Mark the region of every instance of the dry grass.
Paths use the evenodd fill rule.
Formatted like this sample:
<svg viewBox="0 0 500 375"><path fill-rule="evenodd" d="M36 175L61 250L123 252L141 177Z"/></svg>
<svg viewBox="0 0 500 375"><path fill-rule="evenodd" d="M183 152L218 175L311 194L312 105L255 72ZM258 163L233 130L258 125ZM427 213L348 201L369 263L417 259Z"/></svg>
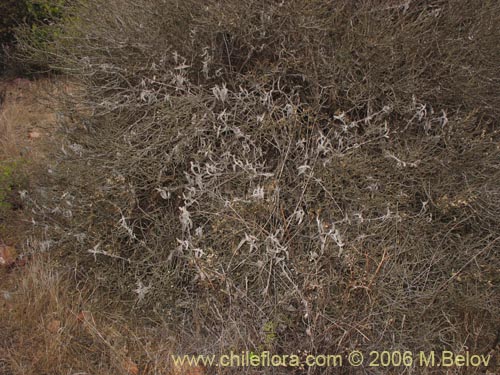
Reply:
<svg viewBox="0 0 500 375"><path fill-rule="evenodd" d="M123 314L110 304L97 303L92 291L79 291L70 275L61 271L61 267L44 255L30 259L25 267L1 274L0 319L2 326L0 333L0 373L5 375L80 374L98 375L123 374L168 374L166 348L171 347L168 342L160 340L157 330L148 329L144 326L132 328L126 321Z"/></svg>
<svg viewBox="0 0 500 375"><path fill-rule="evenodd" d="M48 80L44 79L35 81L30 81L26 79L17 79L0 82L0 92L3 96L3 102L0 106L0 160L7 160L23 157L32 160L40 160L43 156L43 149L38 144L42 140L50 137L55 127L55 111L46 100L48 95L53 94L56 86ZM32 146L37 143L36 147Z"/></svg>
<svg viewBox="0 0 500 375"><path fill-rule="evenodd" d="M55 101L46 100L55 92L56 87L53 83L46 79L34 81L19 78L0 81L0 93L2 100L0 107L0 168L4 174L1 183L2 209L0 219L0 239L5 242L14 243L23 242L24 230L27 230L25 213L22 209L24 204L20 191L29 191L35 188L41 176L45 173L50 163L47 159L48 151L53 148L55 123L55 110L50 107L55 105Z"/></svg>

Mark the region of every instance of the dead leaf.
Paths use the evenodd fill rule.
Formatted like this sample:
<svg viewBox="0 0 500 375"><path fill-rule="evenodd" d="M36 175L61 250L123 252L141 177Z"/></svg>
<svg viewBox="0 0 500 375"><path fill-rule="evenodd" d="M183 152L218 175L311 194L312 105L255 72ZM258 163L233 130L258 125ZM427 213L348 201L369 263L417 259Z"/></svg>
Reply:
<svg viewBox="0 0 500 375"><path fill-rule="evenodd" d="M178 375L205 375L205 371L203 367L199 366L194 367L174 365L173 374Z"/></svg>
<svg viewBox="0 0 500 375"><path fill-rule="evenodd" d="M14 247L9 246L5 245L0 245L0 266L2 266L9 267L15 263L17 257L17 253Z"/></svg>
<svg viewBox="0 0 500 375"><path fill-rule="evenodd" d="M130 358L126 358L123 363L122 365L123 369L128 373L126 374L137 375L139 374L139 369L136 363L131 360Z"/></svg>
<svg viewBox="0 0 500 375"><path fill-rule="evenodd" d="M25 257L18 259L15 263L16 266L19 267L24 267L27 263L27 258Z"/></svg>
<svg viewBox="0 0 500 375"><path fill-rule="evenodd" d="M76 319L78 323L84 323L84 322L89 320L90 316L90 312L88 311L82 311L77 315Z"/></svg>
<svg viewBox="0 0 500 375"><path fill-rule="evenodd" d="M14 85L20 87L27 87L31 86L31 81L27 80L29 79L21 78L17 78L13 80Z"/></svg>
<svg viewBox="0 0 500 375"><path fill-rule="evenodd" d="M61 322L58 320L52 320L47 326L48 331L54 334L56 334L59 330L61 326Z"/></svg>
<svg viewBox="0 0 500 375"><path fill-rule="evenodd" d="M185 374L188 375L204 375L205 373L203 368L199 366L195 367L188 368Z"/></svg>
<svg viewBox="0 0 500 375"><path fill-rule="evenodd" d="M37 139L41 137L41 133L37 131L30 131L28 134L29 139Z"/></svg>

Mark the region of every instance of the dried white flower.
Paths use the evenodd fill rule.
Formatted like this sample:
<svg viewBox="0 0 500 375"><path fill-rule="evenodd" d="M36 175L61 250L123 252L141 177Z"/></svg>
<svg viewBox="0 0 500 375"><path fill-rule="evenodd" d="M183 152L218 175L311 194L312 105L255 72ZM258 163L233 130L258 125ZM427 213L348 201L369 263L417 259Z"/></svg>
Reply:
<svg viewBox="0 0 500 375"><path fill-rule="evenodd" d="M305 216L305 214L304 210L300 209L298 209L293 213L293 217L297 220L297 224L300 225L302 222Z"/></svg>
<svg viewBox="0 0 500 375"><path fill-rule="evenodd" d="M295 111L294 107L290 104L286 104L285 107L285 112L287 117L291 117L295 112Z"/></svg>
<svg viewBox="0 0 500 375"><path fill-rule="evenodd" d="M251 197L255 199L260 200L264 199L264 188L259 186L253 190Z"/></svg>
<svg viewBox="0 0 500 375"><path fill-rule="evenodd" d="M305 173L306 171L311 169L312 168L308 165L302 165L297 168L298 172L298 175L301 175Z"/></svg>
<svg viewBox="0 0 500 375"><path fill-rule="evenodd" d="M150 291L151 287L151 285L150 285L146 287L142 282L143 281L138 280L136 284L137 286L137 287L134 291L138 296L138 301L142 301L147 293Z"/></svg>
<svg viewBox="0 0 500 375"><path fill-rule="evenodd" d="M222 85L222 88L217 85L212 89L212 91L216 99L221 100L219 101L225 102L228 96L228 91L224 82Z"/></svg>
<svg viewBox="0 0 500 375"><path fill-rule="evenodd" d="M203 235L203 228L201 227L197 227L195 230L195 235L198 237L202 237Z"/></svg>
<svg viewBox="0 0 500 375"><path fill-rule="evenodd" d="M250 247L249 252L252 253L254 249L258 248L257 247L256 242L257 242L257 238L256 237L252 235L247 235L249 234L245 233L245 238L241 240L236 249L236 251L240 249L245 243L248 243Z"/></svg>
<svg viewBox="0 0 500 375"><path fill-rule="evenodd" d="M125 229L130 237L131 238L135 240L137 239L137 238L133 232L132 228L129 227L127 223L127 220L123 214L121 214L121 218L119 221L120 226Z"/></svg>
<svg viewBox="0 0 500 375"><path fill-rule="evenodd" d="M194 247L193 252L196 258L200 258L206 253L200 248L195 248Z"/></svg>
<svg viewBox="0 0 500 375"><path fill-rule="evenodd" d="M324 155L333 150L332 149L332 148L330 140L321 132L318 140L317 149L318 154L322 154Z"/></svg>
<svg viewBox="0 0 500 375"><path fill-rule="evenodd" d="M190 213L189 212L185 206L179 208L181 212L180 215L180 220L182 227L183 232L189 232L193 225L192 221L190 217Z"/></svg>
<svg viewBox="0 0 500 375"><path fill-rule="evenodd" d="M335 228L335 223L333 223L329 226L325 224L316 216L316 220L318 228L319 236L321 244L321 252L323 255L326 245L328 239L332 239L336 243L339 248L339 256L342 254L345 243L344 243L339 231ZM327 232L328 226L330 228Z"/></svg>
<svg viewBox="0 0 500 375"><path fill-rule="evenodd" d="M167 200L165 199L169 199L171 195L170 191L168 191L164 188L156 188L155 190L160 193L161 198Z"/></svg>

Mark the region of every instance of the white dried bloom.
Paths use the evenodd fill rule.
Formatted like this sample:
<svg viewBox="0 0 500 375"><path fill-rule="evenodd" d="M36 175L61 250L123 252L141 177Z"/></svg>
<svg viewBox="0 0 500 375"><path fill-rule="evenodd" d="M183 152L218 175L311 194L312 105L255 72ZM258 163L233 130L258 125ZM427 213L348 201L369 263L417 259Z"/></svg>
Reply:
<svg viewBox="0 0 500 375"><path fill-rule="evenodd" d="M126 219L123 214L121 214L121 218L119 221L120 226L125 229L130 237L131 238L135 240L137 238L133 232L132 228L129 227L127 223Z"/></svg>
<svg viewBox="0 0 500 375"><path fill-rule="evenodd" d="M148 102L149 92L148 90L143 90L142 92L141 90L140 96L140 100L143 102Z"/></svg>
<svg viewBox="0 0 500 375"><path fill-rule="evenodd" d="M285 112L287 117L291 117L295 112L295 111L294 107L290 104L286 104L285 107Z"/></svg>
<svg viewBox="0 0 500 375"><path fill-rule="evenodd" d="M297 209L293 214L293 216L296 220L298 225L300 225L302 222L305 216L305 214L304 210L300 209Z"/></svg>
<svg viewBox="0 0 500 375"><path fill-rule="evenodd" d="M181 254L182 254L189 249L190 244L189 240L183 240L177 239L177 241L179 244L179 245L176 249L177 252Z"/></svg>
<svg viewBox="0 0 500 375"><path fill-rule="evenodd" d="M320 133L320 136L318 140L317 149L318 154L326 154L332 150L332 148L330 140L322 133Z"/></svg>
<svg viewBox="0 0 500 375"><path fill-rule="evenodd" d="M212 89L212 91L216 99L221 100L219 101L225 102L228 96L228 90L225 83L223 83L222 86L222 88L217 85Z"/></svg>
<svg viewBox="0 0 500 375"><path fill-rule="evenodd" d="M172 84L176 84L174 85L179 89L184 87L184 84L187 80L185 76L181 74L178 73L173 75L173 79L171 81Z"/></svg>
<svg viewBox="0 0 500 375"><path fill-rule="evenodd" d="M338 120L344 123L345 125L345 121L344 120L346 116L345 112L341 111L338 115L333 115L334 119Z"/></svg>
<svg viewBox="0 0 500 375"><path fill-rule="evenodd" d="M266 252L274 258L277 263L284 260L285 258L288 259L289 255L287 246L283 246L279 238L282 236L282 230L278 229L275 233L268 235L265 241L266 248ZM285 257L279 257L277 256L284 253Z"/></svg>
<svg viewBox="0 0 500 375"><path fill-rule="evenodd" d="M74 236L79 243L82 243L87 237L88 236L84 233L76 233L78 234L74 234Z"/></svg>
<svg viewBox="0 0 500 375"><path fill-rule="evenodd" d="M397 163L397 167L400 168L404 168L408 167L415 168L419 165L421 161L419 160L418 160L414 162L407 162L402 160L395 155L390 152L386 150L384 155L386 158L390 158L395 160Z"/></svg>
<svg viewBox="0 0 500 375"><path fill-rule="evenodd" d="M382 112L386 113L390 113L392 111L392 107L388 105L385 105L382 110Z"/></svg>
<svg viewBox="0 0 500 375"><path fill-rule="evenodd" d="M193 225L192 221L190 217L190 213L189 212L185 206L179 208L181 212L180 215L180 220L182 227L183 232L189 232Z"/></svg>
<svg viewBox="0 0 500 375"><path fill-rule="evenodd" d="M174 70L184 70L190 68L191 66L184 63L185 64L182 64L174 68Z"/></svg>
<svg viewBox="0 0 500 375"><path fill-rule="evenodd" d="M313 251L312 250L309 254L309 260L310 262L314 262L319 256L317 252Z"/></svg>
<svg viewBox="0 0 500 375"><path fill-rule="evenodd" d="M296 146L302 150L304 150L306 144L306 140L303 138L300 139L296 142Z"/></svg>
<svg viewBox="0 0 500 375"><path fill-rule="evenodd" d="M169 199L171 195L171 193L164 188L156 188L155 190L160 193L161 198L167 200L165 199Z"/></svg>
<svg viewBox="0 0 500 375"><path fill-rule="evenodd" d="M53 241L51 240L47 240L39 242L39 249L41 252L45 252L49 251L53 244Z"/></svg>
<svg viewBox="0 0 500 375"><path fill-rule="evenodd" d="M141 301L143 300L146 294L150 291L151 287L151 285L150 285L146 287L142 282L143 281L138 280L136 284L137 286L137 287L134 291L138 296L138 300Z"/></svg>
<svg viewBox="0 0 500 375"><path fill-rule="evenodd" d="M259 186L253 190L251 197L255 199L260 200L264 199L264 188Z"/></svg>
<svg viewBox="0 0 500 375"><path fill-rule="evenodd" d="M359 223L363 223L364 221L364 219L361 212L357 213L354 213L354 217L356 217L356 218Z"/></svg>
<svg viewBox="0 0 500 375"><path fill-rule="evenodd" d="M298 172L298 174L299 176L305 173L306 171L311 169L311 166L307 165L302 165L297 168Z"/></svg>
<svg viewBox="0 0 500 375"><path fill-rule="evenodd" d="M194 247L193 252L196 258L200 258L206 253L200 248L195 248Z"/></svg>
<svg viewBox="0 0 500 375"><path fill-rule="evenodd" d="M73 143L68 146L71 150L72 151L76 154L78 154L78 156L82 156L83 154L83 146L78 144L79 143Z"/></svg>
<svg viewBox="0 0 500 375"><path fill-rule="evenodd" d="M336 243L339 248L339 252L338 257L342 254L345 244L339 232L336 228L334 223L332 223L330 228L327 232L328 225L326 225L316 216L316 220L318 228L319 236L321 244L321 253L323 254L326 246L327 240L330 239Z"/></svg>
<svg viewBox="0 0 500 375"><path fill-rule="evenodd" d="M177 51L175 51L172 53L175 63L177 64L179 60L180 55L179 54Z"/></svg>
<svg viewBox="0 0 500 375"><path fill-rule="evenodd" d="M448 124L449 120L448 120L446 112L443 109L442 111L442 115L439 119L441 126L441 127L445 127Z"/></svg>
<svg viewBox="0 0 500 375"><path fill-rule="evenodd" d="M216 165L207 163L206 165L205 163L205 173L209 176L215 176L218 174L219 170Z"/></svg>
<svg viewBox="0 0 500 375"><path fill-rule="evenodd" d="M203 63L202 72L204 75L205 79L209 79L210 78L209 71L209 64L212 60L212 59L208 52L209 51L209 47L204 47L203 50L201 57L203 57Z"/></svg>
<svg viewBox="0 0 500 375"><path fill-rule="evenodd" d="M203 235L203 228L201 227L197 227L195 230L195 235L198 237L202 237Z"/></svg>
<svg viewBox="0 0 500 375"><path fill-rule="evenodd" d="M257 238L256 237L252 235L247 235L249 234L245 233L245 238L241 240L236 249L236 251L240 249L245 243L248 243L250 247L249 252L252 253L254 249L258 248L257 247L256 242L257 242Z"/></svg>

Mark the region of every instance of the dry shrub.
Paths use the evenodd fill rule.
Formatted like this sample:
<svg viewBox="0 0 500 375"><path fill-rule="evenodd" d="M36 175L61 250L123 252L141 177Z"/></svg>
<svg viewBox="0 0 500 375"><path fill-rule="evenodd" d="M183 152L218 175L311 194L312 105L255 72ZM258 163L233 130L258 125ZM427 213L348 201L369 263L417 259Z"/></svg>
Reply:
<svg viewBox="0 0 500 375"><path fill-rule="evenodd" d="M62 36L49 52L55 66L81 82L79 94L68 98L67 107L79 125L61 119L69 138L54 183L60 188L38 212L42 220L51 221L50 232L67 259L75 263L87 281L126 303L136 313L167 322L178 331L186 352L222 352L232 348L257 351L337 353L354 346L365 351L385 349L489 352L499 326L499 189L498 79L500 6L497 2L469 1L359 2L295 1L141 1L109 0L80 3L62 27ZM39 52L26 45L30 58Z"/></svg>

